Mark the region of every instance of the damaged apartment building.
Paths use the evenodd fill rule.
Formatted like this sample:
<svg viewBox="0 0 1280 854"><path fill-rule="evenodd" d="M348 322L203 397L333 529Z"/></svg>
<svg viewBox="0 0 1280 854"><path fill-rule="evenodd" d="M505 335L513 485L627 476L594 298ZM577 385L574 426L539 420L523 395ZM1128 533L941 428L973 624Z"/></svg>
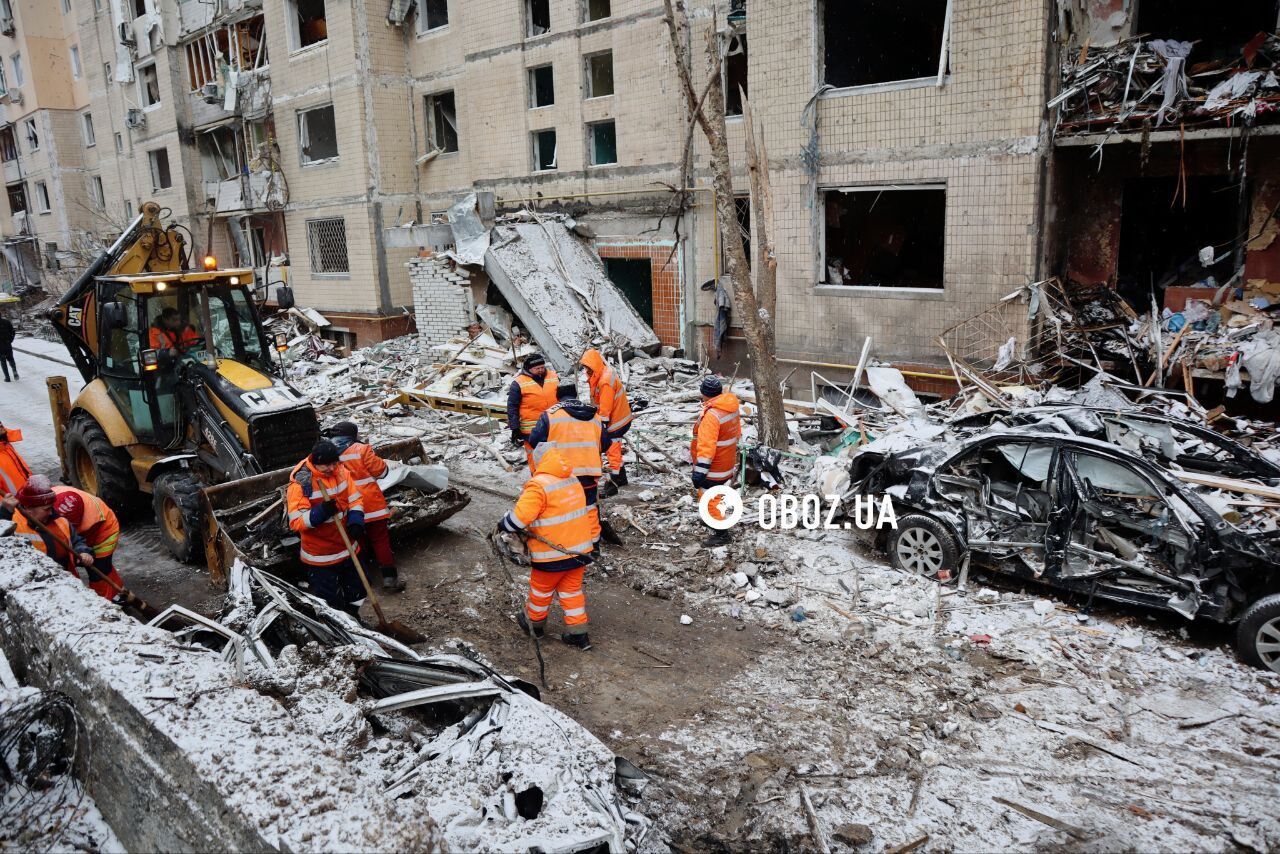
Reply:
<svg viewBox="0 0 1280 854"><path fill-rule="evenodd" d="M5 162L11 216L0 217L6 241L28 240L30 264L45 264L47 244L74 245L76 233L104 238L148 197L157 199L225 262L254 266L269 299L280 282L331 321L324 335L356 347L409 331L413 306L457 300L451 276L415 277L443 290L414 294L414 275L432 248L389 237L403 225L442 222L451 206L471 193L492 194L497 215L525 210L568 215L589 236L609 275L664 345L745 369L745 347L734 317L715 341L715 283L724 271L724 249L705 140L694 131L691 165L682 165L688 120L660 0L54 0L0 0L12 8L14 35L0 37L9 84L13 53L33 39L66 60L20 85L22 103L4 102L18 166ZM955 388L937 345L938 336L1028 283L1048 278L1117 289L1145 308L1152 287L1176 300L1179 286L1275 279L1272 156L1276 3L1248 0L1211 11L1196 3L1129 0L921 0L908 6L886 2L688 0L693 32L684 46L699 92L705 84L707 34L721 56L739 231L755 241L744 154L743 93L768 146L778 264L776 354L795 396L807 395L809 370L846 382L867 337L877 357L905 368L919 390L945 395ZM58 156L30 150L22 127L32 116L50 128ZM38 172L54 160L60 173L44 182L65 226L42 217ZM501 301L482 273L471 273L471 294ZM1205 246L1215 247L1207 268L1196 267Z"/></svg>

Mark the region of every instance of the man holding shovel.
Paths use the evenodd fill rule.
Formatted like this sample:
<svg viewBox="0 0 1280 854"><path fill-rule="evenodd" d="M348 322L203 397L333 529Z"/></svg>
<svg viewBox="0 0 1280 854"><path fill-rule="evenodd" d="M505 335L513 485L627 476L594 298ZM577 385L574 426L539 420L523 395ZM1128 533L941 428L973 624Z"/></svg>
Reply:
<svg viewBox="0 0 1280 854"><path fill-rule="evenodd" d="M17 536L27 539L33 547L47 555L78 577L78 567L92 567L94 562L92 551L64 518L56 517L54 508L56 497L45 478L33 477L17 492L15 511L13 515ZM112 598L114 594L108 591L105 598ZM91 581L96 577L90 571Z"/></svg>
<svg viewBox="0 0 1280 854"><path fill-rule="evenodd" d="M332 607L357 617L365 596L364 588L354 564L356 546L348 544L358 542L364 534L364 508L362 494L354 478L340 460L340 453L334 442L323 440L316 444L309 456L300 462L291 473L286 498L290 528L301 536L300 557L307 568L310 590Z"/></svg>

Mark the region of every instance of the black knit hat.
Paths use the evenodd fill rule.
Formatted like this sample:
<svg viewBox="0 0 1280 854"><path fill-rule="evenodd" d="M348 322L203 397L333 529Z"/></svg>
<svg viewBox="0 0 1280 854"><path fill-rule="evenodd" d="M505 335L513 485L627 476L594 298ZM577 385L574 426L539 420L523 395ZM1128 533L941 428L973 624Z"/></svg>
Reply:
<svg viewBox="0 0 1280 854"><path fill-rule="evenodd" d="M336 445L332 442L328 440L321 440L314 447L310 455L311 462L316 465L324 465L338 462L340 457L340 453Z"/></svg>
<svg viewBox="0 0 1280 854"><path fill-rule="evenodd" d="M710 375L703 379L700 385L700 392L705 397L714 397L723 393L723 386L719 378L713 375Z"/></svg>
<svg viewBox="0 0 1280 854"><path fill-rule="evenodd" d="M358 438L359 432L357 425L350 421L343 421L335 424L328 430L328 435L333 436L338 436L349 437L353 439Z"/></svg>
<svg viewBox="0 0 1280 854"><path fill-rule="evenodd" d="M545 359L541 353L533 353L526 357L523 362L523 369L527 371L535 367L545 365L546 363Z"/></svg>
<svg viewBox="0 0 1280 854"><path fill-rule="evenodd" d="M576 381L571 378L561 378L558 384L556 392L557 400L570 400L578 398L578 391Z"/></svg>

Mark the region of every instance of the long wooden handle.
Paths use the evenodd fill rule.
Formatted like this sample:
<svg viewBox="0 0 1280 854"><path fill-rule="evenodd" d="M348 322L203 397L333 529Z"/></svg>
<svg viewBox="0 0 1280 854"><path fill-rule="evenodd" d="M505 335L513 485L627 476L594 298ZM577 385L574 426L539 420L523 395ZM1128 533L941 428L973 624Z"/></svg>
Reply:
<svg viewBox="0 0 1280 854"><path fill-rule="evenodd" d="M344 526L336 515L331 520L335 525L346 548L350 554L360 579L378 618L380 628L389 625L382 611L379 601L374 593ZM326 503L332 500L328 491L322 483L316 482Z"/></svg>
<svg viewBox="0 0 1280 854"><path fill-rule="evenodd" d="M154 611L155 609L139 597L126 589L102 572L94 565L90 564L86 569L100 580L104 581L117 593L126 597L127 601L144 611ZM41 533L47 536L74 558L76 553L72 545L47 526L35 519L19 505L17 509L25 519Z"/></svg>

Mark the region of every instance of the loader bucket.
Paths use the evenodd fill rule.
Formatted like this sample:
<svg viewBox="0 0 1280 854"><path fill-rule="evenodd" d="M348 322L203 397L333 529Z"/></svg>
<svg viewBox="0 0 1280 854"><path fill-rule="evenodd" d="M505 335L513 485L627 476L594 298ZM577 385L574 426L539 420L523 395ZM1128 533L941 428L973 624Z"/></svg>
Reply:
<svg viewBox="0 0 1280 854"><path fill-rule="evenodd" d="M212 581L225 588L228 569L237 558L261 570L285 576L302 567L298 557L299 538L287 525L283 500L292 466L206 488L201 491L208 522L205 534L206 558ZM392 538L402 538L438 524L466 507L472 497L454 486L436 492L394 487L386 495L393 512L389 527ZM383 459L409 464L424 462L425 456L420 439L408 438L376 446L375 450Z"/></svg>

